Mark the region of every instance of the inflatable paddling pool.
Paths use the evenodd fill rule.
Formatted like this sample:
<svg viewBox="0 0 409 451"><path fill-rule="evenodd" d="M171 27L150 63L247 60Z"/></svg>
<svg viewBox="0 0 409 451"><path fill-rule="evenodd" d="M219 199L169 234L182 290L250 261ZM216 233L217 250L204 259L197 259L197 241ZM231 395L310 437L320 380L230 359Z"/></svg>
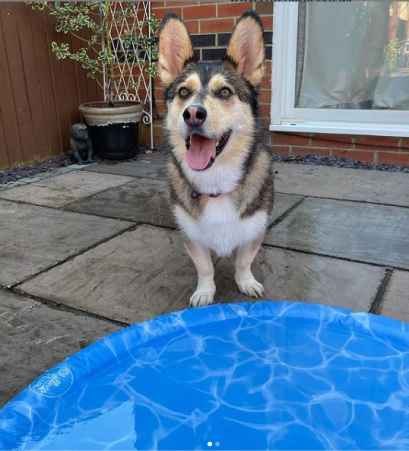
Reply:
<svg viewBox="0 0 409 451"><path fill-rule="evenodd" d="M153 450L232 449L236 450L305 449L409 449L409 325L389 319L318 305L283 302L261 302L217 305L174 313L124 329L103 339L64 361L34 381L0 411L0 449L124 449Z"/></svg>

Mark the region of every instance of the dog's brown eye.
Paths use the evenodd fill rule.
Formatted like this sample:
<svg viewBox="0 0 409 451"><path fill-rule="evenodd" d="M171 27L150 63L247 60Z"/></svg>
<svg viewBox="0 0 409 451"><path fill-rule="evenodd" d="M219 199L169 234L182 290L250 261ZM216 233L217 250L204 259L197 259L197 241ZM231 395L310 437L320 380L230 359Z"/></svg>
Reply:
<svg viewBox="0 0 409 451"><path fill-rule="evenodd" d="M231 94L231 90L228 88L222 88L220 92L220 95L223 97L227 97Z"/></svg>
<svg viewBox="0 0 409 451"><path fill-rule="evenodd" d="M188 89L184 88L181 88L179 92L179 94L181 97L185 97L189 95L189 93Z"/></svg>

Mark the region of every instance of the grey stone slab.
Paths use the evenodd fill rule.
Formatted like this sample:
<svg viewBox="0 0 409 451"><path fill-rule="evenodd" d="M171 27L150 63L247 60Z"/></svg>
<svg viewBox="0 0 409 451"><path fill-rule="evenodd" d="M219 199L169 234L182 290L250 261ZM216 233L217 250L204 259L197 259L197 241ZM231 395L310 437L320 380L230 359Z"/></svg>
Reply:
<svg viewBox="0 0 409 451"><path fill-rule="evenodd" d="M303 199L303 196L295 195L291 195L279 193L275 193L274 205L272 213L269 220L270 224L278 219L285 213L292 208Z"/></svg>
<svg viewBox="0 0 409 451"><path fill-rule="evenodd" d="M67 262L44 273L19 286L19 290L104 316L129 322L139 322L172 311L187 308L190 296L195 288L196 272L193 264L185 251L180 232L169 229L157 228L149 226L140 226L134 231L127 232L84 253Z"/></svg>
<svg viewBox="0 0 409 451"><path fill-rule="evenodd" d="M409 174L373 171L356 169L336 168L318 166L275 163L275 170L275 183L276 191L289 194L298 194L309 196L378 203L383 204L409 207Z"/></svg>
<svg viewBox="0 0 409 451"><path fill-rule="evenodd" d="M5 191L0 193L0 198L16 201L21 201L38 205L54 207L60 207L99 192L125 184L134 180L133 178L108 174L100 174L91 172L79 171L74 171L66 174L57 176L46 180Z"/></svg>
<svg viewBox="0 0 409 451"><path fill-rule="evenodd" d="M0 408L37 377L70 355L79 351L93 342L107 335L120 329L120 327L106 321L66 311L55 310L29 298L25 298L0 290L0 380Z"/></svg>
<svg viewBox="0 0 409 451"><path fill-rule="evenodd" d="M5 184L0 185L0 192L11 189L21 186L33 183L44 180L73 171L80 169L84 169L82 165L74 164L64 167L58 168L41 173L31 176L20 179L14 182L10 182Z"/></svg>
<svg viewBox="0 0 409 451"><path fill-rule="evenodd" d="M259 252L253 264L253 272L256 278L262 283L265 289L264 299L275 300L283 300L318 303L345 308L355 311L369 311L385 273L384 268L359 263L347 262L327 257L315 256L287 250L263 247ZM234 261L230 259L224 259L219 261L217 268L216 284L218 291L215 298L216 302L225 301L254 301L254 299L238 293L234 280Z"/></svg>
<svg viewBox="0 0 409 451"><path fill-rule="evenodd" d="M142 321L171 311L180 310L188 307L190 297L196 287L197 280L195 267L185 251L180 232L147 226L140 226L134 231L127 232L80 255L71 260L36 277L18 287L23 292L115 319L130 322ZM277 249L264 249L258 256L254 267L255 273L266 286L266 299L284 299L321 302L351 308L355 310L368 310L384 273L382 268L318 257ZM217 296L215 301L234 302L248 299L238 293L233 277L233 264L228 260L214 259L216 267Z"/></svg>
<svg viewBox="0 0 409 451"><path fill-rule="evenodd" d="M86 213L144 223L169 227L176 227L170 207L170 192L167 180L137 179L132 182L121 186L95 195L69 205L63 209L71 211Z"/></svg>
<svg viewBox="0 0 409 451"><path fill-rule="evenodd" d="M381 304L379 313L380 315L392 318L409 323L409 272L403 271L394 271L387 287L383 300Z"/></svg>
<svg viewBox="0 0 409 451"><path fill-rule="evenodd" d="M406 269L409 268L409 209L390 206L312 198L307 198L281 221L268 232L264 243L276 246L359 261Z"/></svg>
<svg viewBox="0 0 409 451"><path fill-rule="evenodd" d="M110 190L102 192L79 201L70 204L63 209L71 211L86 213L127 220L131 221L176 228L177 226L170 207L170 201L169 186L166 180L139 179L132 182ZM302 196L277 193L275 197L275 202L272 214L270 220L270 224L276 220L300 201Z"/></svg>
<svg viewBox="0 0 409 451"><path fill-rule="evenodd" d="M166 179L165 156L164 152L159 154L145 155L138 156L137 160L131 162L127 162L116 164L97 164L89 166L83 170L88 171L115 174L126 176L138 177L145 178Z"/></svg>
<svg viewBox="0 0 409 451"><path fill-rule="evenodd" d="M116 220L62 211L49 208L0 200L0 285L9 285L17 283L60 261L81 251L130 227L132 223Z"/></svg>

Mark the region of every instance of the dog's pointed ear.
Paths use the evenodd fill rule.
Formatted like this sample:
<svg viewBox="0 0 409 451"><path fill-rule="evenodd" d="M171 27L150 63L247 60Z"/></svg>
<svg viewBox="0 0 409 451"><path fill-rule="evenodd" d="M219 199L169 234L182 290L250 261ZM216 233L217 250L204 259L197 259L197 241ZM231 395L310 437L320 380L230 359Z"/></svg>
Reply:
<svg viewBox="0 0 409 451"><path fill-rule="evenodd" d="M237 69L253 86L257 87L262 81L264 73L264 66L265 48L263 36L264 33L261 19L255 11L250 10L243 14L237 23L234 29L225 54L224 61L233 63Z"/></svg>
<svg viewBox="0 0 409 451"><path fill-rule="evenodd" d="M194 58L193 48L188 31L181 18L172 12L168 12L162 20L159 36L159 54L158 65L159 75L162 81L165 85L169 85L180 74L187 63Z"/></svg>

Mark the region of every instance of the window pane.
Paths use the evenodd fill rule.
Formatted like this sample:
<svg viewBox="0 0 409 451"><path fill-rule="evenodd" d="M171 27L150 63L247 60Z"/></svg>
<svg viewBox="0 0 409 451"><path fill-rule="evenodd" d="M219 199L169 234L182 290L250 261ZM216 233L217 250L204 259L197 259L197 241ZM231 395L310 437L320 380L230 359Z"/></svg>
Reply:
<svg viewBox="0 0 409 451"><path fill-rule="evenodd" d="M409 110L409 2L387 2L363 1L347 3L323 3L313 2L305 4L300 3L299 18L296 95L295 106L303 108L366 109L382 109Z"/></svg>

